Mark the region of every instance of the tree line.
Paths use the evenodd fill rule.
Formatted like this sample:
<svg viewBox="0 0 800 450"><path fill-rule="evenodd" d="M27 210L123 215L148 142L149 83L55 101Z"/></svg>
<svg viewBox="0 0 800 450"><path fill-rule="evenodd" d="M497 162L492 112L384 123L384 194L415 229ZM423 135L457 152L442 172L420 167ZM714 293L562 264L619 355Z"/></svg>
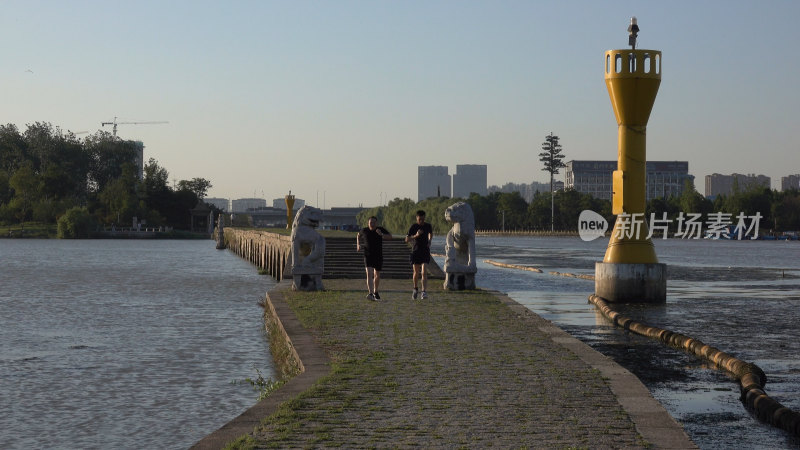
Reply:
<svg viewBox="0 0 800 450"><path fill-rule="evenodd" d="M420 209L426 211L426 220L431 223L436 234L445 234L453 226L444 220L444 210L459 200L470 204L474 214L477 230L535 231L551 230L551 213L554 227L558 231L577 231L579 214L584 210L591 210L605 217L612 226L616 217L611 212L611 202L569 189L553 192L552 198L550 192L537 192L529 203L517 192L509 193L495 192L483 197L474 193L465 199L437 197L418 202L396 198L386 205L362 210L357 217L359 224L365 226L368 217L375 215L381 224L393 233L404 234L414 221L415 212ZM795 189L781 192L758 186L749 186L741 190L735 187L731 195L717 197L712 201L699 194L692 185L687 185L682 195L648 200L645 218L649 221L650 214L654 213L656 218L662 219L664 212L674 232L677 228L679 214L700 213L703 220L708 219L708 213L731 213L734 224L736 215L742 213L750 218L760 213L760 233L800 230L800 191Z"/></svg>
<svg viewBox="0 0 800 450"><path fill-rule="evenodd" d="M430 198L417 203L407 198L403 199L397 198L391 201L387 205L362 210L357 217L358 223L364 225L370 216L376 216L380 224L393 233L404 234L415 220L415 212L420 209L426 211L426 221L432 224L435 234L444 234L453 226L444 219L444 212L451 205L460 201L466 202L473 210L476 230L549 230L551 226L551 193L538 192L529 204L518 192L509 193L495 192L484 196L473 193L466 199L439 197ZM555 192L553 202L555 210L555 230L577 230L578 216L583 209L591 209L606 217L612 218L610 202L597 199L588 194L582 194L572 190Z"/></svg>
<svg viewBox="0 0 800 450"><path fill-rule="evenodd" d="M61 218L81 225L79 234L85 233L87 227L111 225L130 226L134 217L146 221L147 226L163 226L188 230L191 220L189 212L206 193L211 186L209 181L202 178L182 180L172 187L168 183L169 172L151 157L144 165L141 179L139 175L137 146L135 142L122 140L103 130L81 139L71 132L63 132L49 123L38 122L29 124L23 133L14 124L0 125L0 224L7 225L32 221L51 225Z"/></svg>

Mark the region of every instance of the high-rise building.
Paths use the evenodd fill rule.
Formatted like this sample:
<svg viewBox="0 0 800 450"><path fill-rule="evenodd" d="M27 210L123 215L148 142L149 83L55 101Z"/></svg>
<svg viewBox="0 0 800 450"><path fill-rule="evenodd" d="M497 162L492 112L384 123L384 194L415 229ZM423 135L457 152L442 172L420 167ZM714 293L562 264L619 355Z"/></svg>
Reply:
<svg viewBox="0 0 800 450"><path fill-rule="evenodd" d="M573 189L579 192L589 194L596 198L608 200L612 198L612 172L617 169L617 161L598 161L574 160L566 163L565 172L565 189Z"/></svg>
<svg viewBox="0 0 800 450"><path fill-rule="evenodd" d="M800 174L793 175L789 175L781 178L781 191L786 191L790 189L800 189Z"/></svg>
<svg viewBox="0 0 800 450"><path fill-rule="evenodd" d="M451 197L451 177L448 173L448 166L418 166L418 202L433 197Z"/></svg>
<svg viewBox="0 0 800 450"><path fill-rule="evenodd" d="M771 187L771 180L768 176L751 174L746 175L734 173L730 175L715 174L705 176L705 197L715 197L718 195L730 195L734 193L734 187L740 190L745 190L754 185L759 185L767 188Z"/></svg>
<svg viewBox="0 0 800 450"><path fill-rule="evenodd" d="M458 198L468 198L471 193L475 193L482 196L487 196L487 165L478 165L471 164L467 165L456 165L456 174L453 175L453 197Z"/></svg>
<svg viewBox="0 0 800 450"><path fill-rule="evenodd" d="M241 199L236 199L231 201L231 212L236 213L244 213L249 209L253 209L266 207L266 200L258 198L243 198Z"/></svg>
<svg viewBox="0 0 800 450"><path fill-rule="evenodd" d="M566 163L565 181L564 185L566 189L574 189L582 193L587 193L596 198L611 200L613 189L612 173L617 169L617 161L574 160ZM666 198L670 196L680 196L687 182L694 183L694 177L688 174L688 161L646 161L646 199L661 198Z"/></svg>
<svg viewBox="0 0 800 450"><path fill-rule="evenodd" d="M230 211L230 204L229 199L221 198L211 198L207 197L202 200L206 203L215 206L221 210L226 212Z"/></svg>
<svg viewBox="0 0 800 450"><path fill-rule="evenodd" d="M136 154L136 165L138 177L141 181L143 178L143 173L144 157L143 155L144 145L142 141L129 141L134 143Z"/></svg>

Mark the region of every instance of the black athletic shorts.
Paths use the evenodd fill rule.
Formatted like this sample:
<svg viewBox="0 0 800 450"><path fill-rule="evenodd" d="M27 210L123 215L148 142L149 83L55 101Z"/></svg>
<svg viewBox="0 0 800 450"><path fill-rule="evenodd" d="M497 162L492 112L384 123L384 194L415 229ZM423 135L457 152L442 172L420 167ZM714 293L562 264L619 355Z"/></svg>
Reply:
<svg viewBox="0 0 800 450"><path fill-rule="evenodd" d="M366 267L371 267L381 272L383 264L383 260L382 256L368 255L364 255L364 262Z"/></svg>
<svg viewBox="0 0 800 450"><path fill-rule="evenodd" d="M430 263L431 256L429 250L423 249L424 250L419 250L411 253L410 260L412 264L426 264Z"/></svg>

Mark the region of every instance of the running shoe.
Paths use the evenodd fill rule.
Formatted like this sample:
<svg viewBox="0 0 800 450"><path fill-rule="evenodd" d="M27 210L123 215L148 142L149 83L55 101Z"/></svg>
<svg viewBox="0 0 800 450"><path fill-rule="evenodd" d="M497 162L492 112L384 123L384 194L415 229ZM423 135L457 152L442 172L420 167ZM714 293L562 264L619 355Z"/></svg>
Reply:
<svg viewBox="0 0 800 450"><path fill-rule="evenodd" d="M418 299L419 294L418 289L415 288L412 292L412 299L414 299L414 300Z"/></svg>
<svg viewBox="0 0 800 450"><path fill-rule="evenodd" d="M378 292L375 292L374 295L374 299L377 300L381 300L381 298Z"/></svg>
<svg viewBox="0 0 800 450"><path fill-rule="evenodd" d="M368 293L370 294L367 294L366 298L371 301L375 301L376 299L373 293Z"/></svg>
<svg viewBox="0 0 800 450"><path fill-rule="evenodd" d="M426 291L422 291L420 298L423 299L427 299L428 297Z"/></svg>

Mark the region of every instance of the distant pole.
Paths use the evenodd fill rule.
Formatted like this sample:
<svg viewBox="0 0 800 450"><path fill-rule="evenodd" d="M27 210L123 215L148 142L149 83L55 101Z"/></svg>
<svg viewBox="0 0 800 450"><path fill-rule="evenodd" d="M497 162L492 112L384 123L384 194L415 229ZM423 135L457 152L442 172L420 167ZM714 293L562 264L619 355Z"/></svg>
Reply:
<svg viewBox="0 0 800 450"><path fill-rule="evenodd" d="M551 233L555 232L554 231L554 176L552 172L551 173L550 179L551 195Z"/></svg>

